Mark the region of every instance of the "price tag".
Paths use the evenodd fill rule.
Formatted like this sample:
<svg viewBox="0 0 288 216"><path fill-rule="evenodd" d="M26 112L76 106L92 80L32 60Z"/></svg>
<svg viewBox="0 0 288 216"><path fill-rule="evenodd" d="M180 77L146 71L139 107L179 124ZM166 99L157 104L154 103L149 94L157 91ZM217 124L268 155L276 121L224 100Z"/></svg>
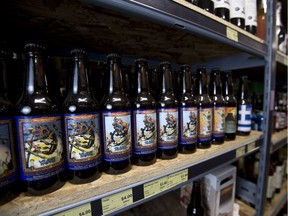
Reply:
<svg viewBox="0 0 288 216"><path fill-rule="evenodd" d="M145 184L144 185L144 198L146 198L157 194L167 189L168 187L168 177L166 176L161 178L160 178L156 180L149 182Z"/></svg>
<svg viewBox="0 0 288 216"><path fill-rule="evenodd" d="M246 148L245 147L247 146L243 146L241 147L236 150L236 158L238 158L242 156L246 153Z"/></svg>
<svg viewBox="0 0 288 216"><path fill-rule="evenodd" d="M188 169L186 169L175 173L168 176L168 188L171 188L184 182L188 181Z"/></svg>
<svg viewBox="0 0 288 216"><path fill-rule="evenodd" d="M89 203L82 205L72 209L53 215L55 216L92 216L92 212L90 203Z"/></svg>
<svg viewBox="0 0 288 216"><path fill-rule="evenodd" d="M256 145L256 143L254 142L249 144L248 144L247 148L247 152L253 151L255 149Z"/></svg>
<svg viewBox="0 0 288 216"><path fill-rule="evenodd" d="M132 189L129 189L118 193L101 199L102 204L102 208L103 214L106 214L114 211L129 205L133 204L133 194Z"/></svg>
<svg viewBox="0 0 288 216"><path fill-rule="evenodd" d="M228 38L237 42L238 42L238 32L228 27L226 27L226 34L227 38Z"/></svg>

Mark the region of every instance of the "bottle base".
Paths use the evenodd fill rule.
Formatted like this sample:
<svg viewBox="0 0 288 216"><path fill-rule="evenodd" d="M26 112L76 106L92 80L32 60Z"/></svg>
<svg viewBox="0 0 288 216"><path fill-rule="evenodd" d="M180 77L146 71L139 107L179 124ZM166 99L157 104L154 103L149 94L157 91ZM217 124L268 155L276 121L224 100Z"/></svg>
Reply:
<svg viewBox="0 0 288 216"><path fill-rule="evenodd" d="M197 144L195 143L196 144L186 145L180 145L179 143L178 148L178 153L185 154L191 154L196 152L197 148Z"/></svg>
<svg viewBox="0 0 288 216"><path fill-rule="evenodd" d="M132 169L132 165L130 159L127 160L119 162L111 162L105 161L103 164L103 170L106 174L110 174L114 175L121 174L125 173L131 170Z"/></svg>
<svg viewBox="0 0 288 216"><path fill-rule="evenodd" d="M248 132L237 131L237 135L242 136L249 136L250 135L250 131Z"/></svg>
<svg viewBox="0 0 288 216"><path fill-rule="evenodd" d="M224 143L224 137L220 139L213 139L212 137L212 144L215 145L220 145Z"/></svg>
<svg viewBox="0 0 288 216"><path fill-rule="evenodd" d="M197 148L200 149L207 149L211 147L211 142L207 143L197 143Z"/></svg>
<svg viewBox="0 0 288 216"><path fill-rule="evenodd" d="M236 134L225 134L225 138L224 136L225 141L232 141L236 139Z"/></svg>
<svg viewBox="0 0 288 216"><path fill-rule="evenodd" d="M162 159L173 159L177 157L178 156L178 152L177 148L173 148L175 149L167 149L163 150L161 149L157 149L157 158Z"/></svg>
<svg viewBox="0 0 288 216"><path fill-rule="evenodd" d="M67 171L70 173L68 175L72 177L68 180L71 184L83 184L92 182L100 178L101 176L101 172L96 168L94 167L87 170L75 171L71 170Z"/></svg>
<svg viewBox="0 0 288 216"><path fill-rule="evenodd" d="M156 163L157 158L156 157L156 153L152 153L154 154L151 154L143 156L137 156L137 155L132 157L132 164L138 166L148 166L153 164Z"/></svg>
<svg viewBox="0 0 288 216"><path fill-rule="evenodd" d="M5 186L1 188L0 189L1 193L0 191L0 206L12 201L14 199L18 196L19 196L21 192L19 188L19 185L14 184L11 186Z"/></svg>

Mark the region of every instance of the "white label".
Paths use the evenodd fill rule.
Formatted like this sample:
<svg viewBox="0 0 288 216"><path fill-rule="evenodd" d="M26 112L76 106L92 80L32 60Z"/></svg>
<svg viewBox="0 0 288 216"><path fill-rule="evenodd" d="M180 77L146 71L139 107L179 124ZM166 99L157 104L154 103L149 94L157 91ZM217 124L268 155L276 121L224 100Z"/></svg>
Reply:
<svg viewBox="0 0 288 216"><path fill-rule="evenodd" d="M230 0L230 19L235 18L245 18L245 17L244 0Z"/></svg>
<svg viewBox="0 0 288 216"><path fill-rule="evenodd" d="M214 0L214 6L215 10L217 8L225 8L230 9L230 5L229 0Z"/></svg>
<svg viewBox="0 0 288 216"><path fill-rule="evenodd" d="M280 189L282 184L283 170L283 166L276 166L275 179L275 188L279 189L279 187Z"/></svg>
<svg viewBox="0 0 288 216"><path fill-rule="evenodd" d="M274 176L270 176L268 177L267 192L266 197L268 198L272 198L274 190L274 184L273 186L274 182Z"/></svg>
<svg viewBox="0 0 288 216"><path fill-rule="evenodd" d="M256 0L245 0L245 25L248 26L257 26L257 13Z"/></svg>

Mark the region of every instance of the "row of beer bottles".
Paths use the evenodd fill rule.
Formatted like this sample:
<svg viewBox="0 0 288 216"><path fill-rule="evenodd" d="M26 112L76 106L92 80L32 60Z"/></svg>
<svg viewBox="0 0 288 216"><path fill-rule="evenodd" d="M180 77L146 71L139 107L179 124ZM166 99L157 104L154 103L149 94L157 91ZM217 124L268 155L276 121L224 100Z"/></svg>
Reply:
<svg viewBox="0 0 288 216"><path fill-rule="evenodd" d="M215 86L213 103L209 96L204 76L205 68L198 68L197 81L198 97L194 97L192 90L190 69L186 64L182 69L182 80L183 92L179 103L174 95L172 81L170 63L164 62L160 64L160 75L161 85L160 97L155 101L149 90L147 71L148 65L146 60L142 59L136 60L137 76L137 94L129 100L123 89L123 85L121 73L121 57L115 53L107 56L108 78L107 91L99 105L90 90L86 64L87 58L86 53L82 50L76 49L71 52L74 61L69 91L60 109L53 95L49 93L45 65L44 48L36 44L27 44L25 47L27 51L27 69L24 93L14 110L12 104L8 102L6 93L1 94L1 132L2 138L1 153L5 159L1 182L1 192L9 189L9 183L16 179L17 174L16 169L15 154L17 155L21 181L28 193L33 194L45 194L60 188L67 178L75 184L93 181L100 177L101 173L100 164L104 165L102 169L108 173L115 174L126 172L131 169L131 154L133 150L133 163L140 165L148 165L156 162L156 153L159 158L166 159L177 157L177 152L190 153L196 151L196 142L199 148L209 148L213 137L211 132L213 115L212 105L216 111L226 104L226 108L233 109L232 118L226 116L226 126L231 122L236 123L236 102L232 90L231 74L227 74L225 96L227 100L222 100L223 104L217 104L217 98L222 98L219 70L212 74L215 78ZM224 142L225 133L227 139L235 139L236 125L230 126L228 131L223 131L223 122L218 126L222 129L221 138ZM13 150L13 124L12 116L14 116L18 152ZM2 61L1 76L5 79L5 60L7 53L1 52ZM242 91L242 101L238 104L246 104L245 100L248 92ZM217 118L223 118L225 114L222 109ZM178 107L180 103L180 121L178 122ZM221 133L215 133L215 138L219 138ZM68 172L64 172L65 165Z"/></svg>

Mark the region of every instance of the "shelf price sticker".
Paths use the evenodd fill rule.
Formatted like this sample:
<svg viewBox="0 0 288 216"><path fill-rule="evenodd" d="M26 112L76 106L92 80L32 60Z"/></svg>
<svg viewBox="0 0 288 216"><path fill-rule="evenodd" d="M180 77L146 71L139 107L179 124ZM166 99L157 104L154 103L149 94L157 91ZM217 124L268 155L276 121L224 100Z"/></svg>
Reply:
<svg viewBox="0 0 288 216"><path fill-rule="evenodd" d="M184 182L188 181L188 169L186 169L181 171L168 175L168 183L167 187L168 187L167 189L171 188L180 184Z"/></svg>
<svg viewBox="0 0 288 216"><path fill-rule="evenodd" d="M242 156L246 153L246 146L243 146L239 148L236 150L236 158L238 158Z"/></svg>
<svg viewBox="0 0 288 216"><path fill-rule="evenodd" d="M238 42L238 32L237 31L232 29L228 27L226 27L226 34L227 38L228 38L234 41Z"/></svg>
<svg viewBox="0 0 288 216"><path fill-rule="evenodd" d="M166 176L161 178L160 178L153 181L149 182L145 184L144 185L144 198L148 198L149 197L157 194L161 192L166 190L168 187L168 177Z"/></svg>
<svg viewBox="0 0 288 216"><path fill-rule="evenodd" d="M133 194L132 189L130 189L108 196L101 199L102 207L103 214L107 214L127 206L133 204Z"/></svg>
<svg viewBox="0 0 288 216"><path fill-rule="evenodd" d="M92 212L90 203L89 203L82 205L72 209L53 215L55 216L92 216Z"/></svg>
<svg viewBox="0 0 288 216"><path fill-rule="evenodd" d="M247 145L247 152L253 151L256 147L256 143L254 142Z"/></svg>

